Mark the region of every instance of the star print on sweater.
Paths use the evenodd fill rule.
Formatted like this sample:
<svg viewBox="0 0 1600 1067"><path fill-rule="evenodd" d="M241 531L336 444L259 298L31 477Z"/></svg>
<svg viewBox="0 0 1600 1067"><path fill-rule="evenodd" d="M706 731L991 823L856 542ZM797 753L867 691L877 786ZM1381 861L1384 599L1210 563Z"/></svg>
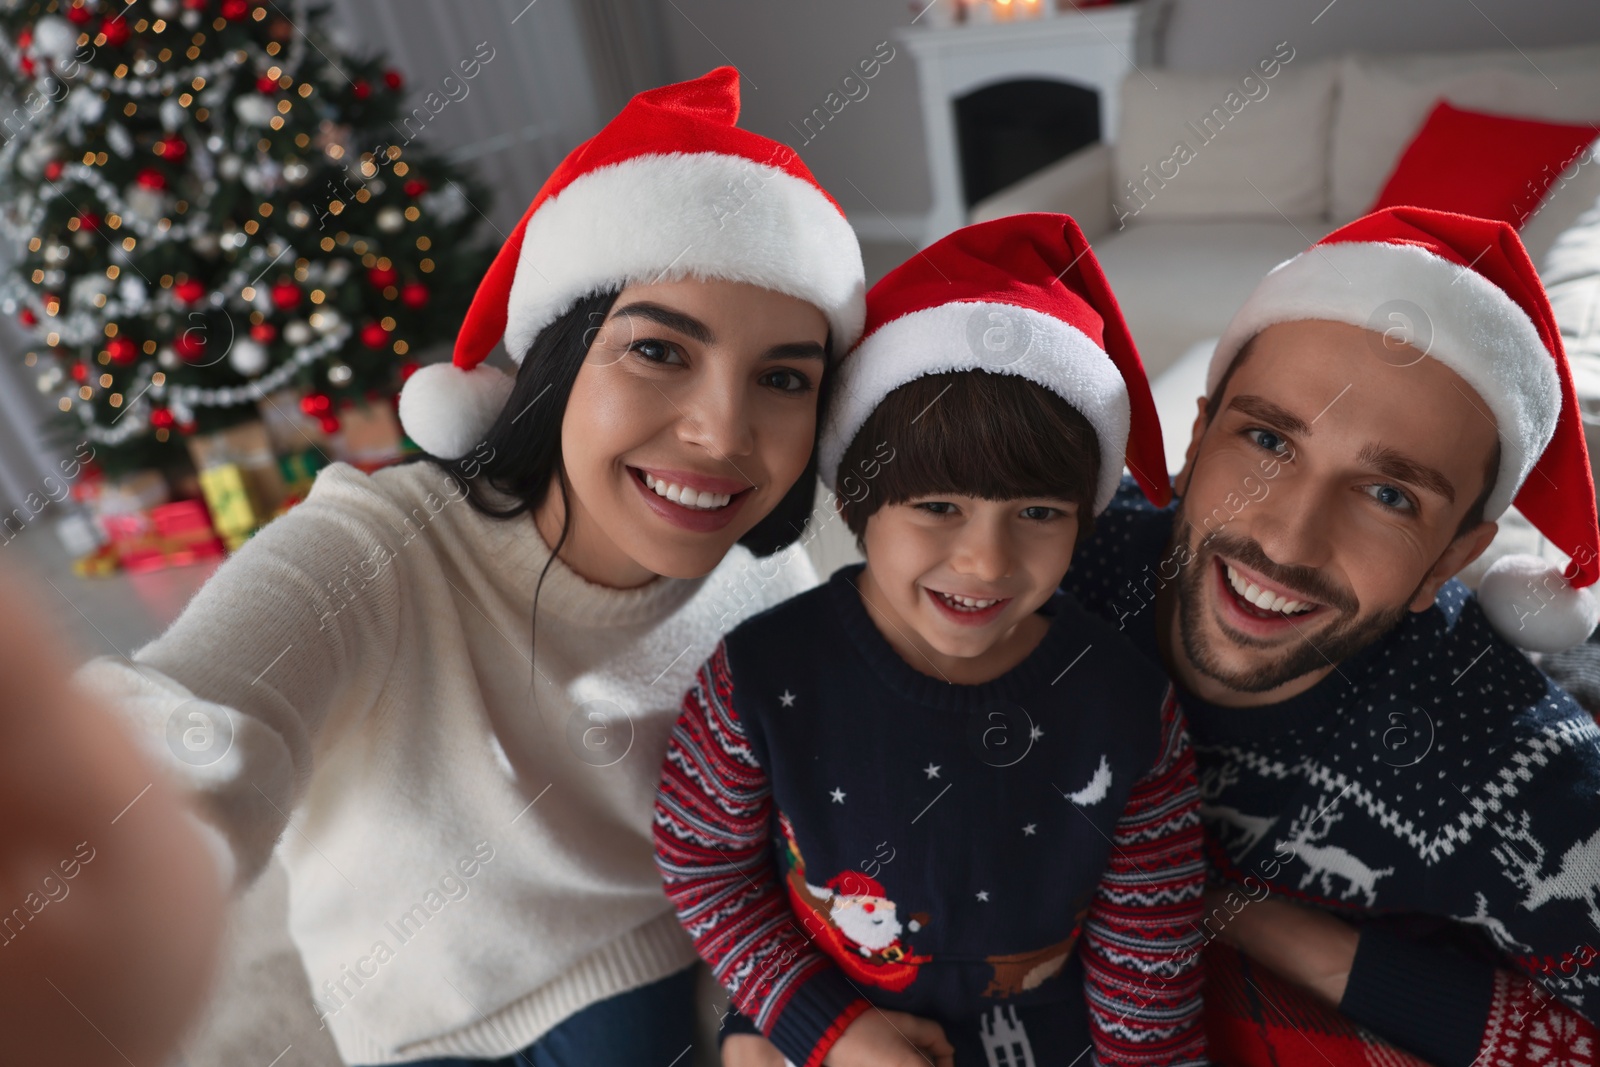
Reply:
<svg viewBox="0 0 1600 1067"><path fill-rule="evenodd" d="M1320 906L1364 926L1342 1010L1378 1033L1439 1065L1470 1064L1495 1041L1503 1010L1491 960L1505 963L1554 992L1590 1036L1600 1009L1600 737L1594 720L1493 630L1464 585L1451 580L1428 610L1411 614L1304 694L1266 707L1224 708L1180 692L1196 747L1208 859L1215 875L1236 882L1253 875L1276 893ZM1127 478L1088 542L1079 549L1064 586L1157 661L1154 595L1178 573L1168 549L1175 507L1153 508ZM1440 955L1432 945L1442 940L1463 948Z"/></svg>
<svg viewBox="0 0 1600 1067"><path fill-rule="evenodd" d="M907 665L872 624L858 593L858 565L734 630L702 668L669 743L656 810L657 862L681 921L740 1011L796 1065L814 1067L855 1017L873 1004L938 1020L955 1046L958 1067L992 1063L1000 1048L1031 1047L1028 1063L1070 1063L1090 1048L1103 1065L1204 1063L1198 992L1199 820L1188 744L1170 688L1127 645L1063 594L1046 606L1050 626L1040 645L1013 670L982 685L951 685ZM1091 642L1098 655L1063 678L1062 667ZM795 692L802 715L782 709L779 692Z"/></svg>

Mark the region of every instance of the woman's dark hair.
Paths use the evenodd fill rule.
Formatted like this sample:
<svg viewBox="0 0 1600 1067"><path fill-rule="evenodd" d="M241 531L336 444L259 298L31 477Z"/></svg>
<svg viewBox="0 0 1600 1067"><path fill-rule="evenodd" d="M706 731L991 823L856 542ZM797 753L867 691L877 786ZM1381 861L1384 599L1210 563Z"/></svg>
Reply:
<svg viewBox="0 0 1600 1067"><path fill-rule="evenodd" d="M423 453L399 462L431 461L464 483L470 505L485 516L507 520L538 510L553 482L562 494L564 516L571 516L565 478L553 477L562 470L561 438L562 416L596 328L607 318L620 290L607 290L587 296L537 334L520 364L508 400L478 446L468 455L453 461ZM800 478L774 510L739 540L756 555L769 555L788 547L803 534L813 506L816 477L816 450L814 441L810 461ZM503 505L492 502L482 488L485 484L516 499ZM819 388L819 425L832 375L824 372ZM569 532L569 520L564 518L561 534L552 549L552 559L560 550Z"/></svg>
<svg viewBox="0 0 1600 1067"><path fill-rule="evenodd" d="M891 391L875 408L844 453L839 473L844 521L861 546L868 519L880 508L924 496L949 493L996 501L1052 496L1078 503L1078 543L1090 534L1101 459L1097 433L1084 415L1057 394L1020 376L976 370L926 375ZM847 478L861 489L846 492Z"/></svg>

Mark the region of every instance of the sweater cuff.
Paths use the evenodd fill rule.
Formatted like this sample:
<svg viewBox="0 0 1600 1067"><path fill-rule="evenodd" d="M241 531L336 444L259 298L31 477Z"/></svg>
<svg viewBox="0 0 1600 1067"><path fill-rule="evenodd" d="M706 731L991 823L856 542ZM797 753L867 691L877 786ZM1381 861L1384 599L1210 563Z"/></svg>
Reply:
<svg viewBox="0 0 1600 1067"><path fill-rule="evenodd" d="M1494 967L1451 949L1419 943L1373 926L1363 928L1340 1007L1342 1013L1389 1041L1440 1067L1469 1067L1477 1059L1493 994Z"/></svg>
<svg viewBox="0 0 1600 1067"><path fill-rule="evenodd" d="M777 1012L766 1037L797 1067L820 1067L823 1058L854 1019L871 1007L870 1002L860 996L830 960L825 960L823 965L792 990Z"/></svg>

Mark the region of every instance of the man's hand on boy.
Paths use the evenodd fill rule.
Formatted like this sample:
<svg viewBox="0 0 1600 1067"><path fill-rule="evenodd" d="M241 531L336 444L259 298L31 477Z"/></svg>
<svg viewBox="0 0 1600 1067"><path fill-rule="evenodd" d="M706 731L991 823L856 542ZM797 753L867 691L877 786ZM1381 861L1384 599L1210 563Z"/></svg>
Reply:
<svg viewBox="0 0 1600 1067"><path fill-rule="evenodd" d="M1265 898L1245 903L1221 928L1220 939L1292 982L1312 992L1335 1008L1342 1000L1359 941L1359 930L1319 910L1285 901ZM1207 916L1230 913L1227 886L1207 888L1205 902Z"/></svg>
<svg viewBox="0 0 1600 1067"><path fill-rule="evenodd" d="M954 1067L953 1047L946 1038L941 1026L933 1021L902 1012L873 1009L865 1012L852 1021L823 1059L824 1067L926 1067L931 1062L936 1067Z"/></svg>

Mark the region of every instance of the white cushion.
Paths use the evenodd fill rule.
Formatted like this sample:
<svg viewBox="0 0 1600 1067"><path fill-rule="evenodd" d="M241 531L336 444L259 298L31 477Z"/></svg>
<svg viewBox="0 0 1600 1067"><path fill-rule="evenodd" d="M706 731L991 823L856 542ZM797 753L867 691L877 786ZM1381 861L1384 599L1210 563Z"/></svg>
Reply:
<svg viewBox="0 0 1600 1067"><path fill-rule="evenodd" d="M1116 215L1134 214L1141 221L1220 216L1280 218L1323 215L1327 210L1328 135L1332 114L1337 63L1290 60L1267 79L1256 72L1212 74L1152 69L1146 74L1134 72L1123 81L1112 195Z"/></svg>
<svg viewBox="0 0 1600 1067"><path fill-rule="evenodd" d="M1206 395L1206 380L1210 362L1218 337L1210 337L1193 345L1174 363L1152 381L1152 394L1162 432L1168 472L1175 476L1182 469L1194 421L1198 413L1197 399Z"/></svg>
<svg viewBox="0 0 1600 1067"><path fill-rule="evenodd" d="M1323 219L1187 221L1140 222L1098 240L1094 249L1125 316L1149 376L1160 374L1197 340L1220 335L1228 321L1269 270L1324 236L1329 227Z"/></svg>
<svg viewBox="0 0 1600 1067"><path fill-rule="evenodd" d="M1543 263L1563 234L1576 224L1581 216L1592 208L1600 197L1600 141L1596 141L1556 179L1542 199L1519 224L1519 235L1532 261L1537 265ZM1541 274L1548 282L1549 278L1541 269Z"/></svg>
<svg viewBox="0 0 1600 1067"><path fill-rule="evenodd" d="M1600 47L1590 45L1555 49L1388 56L1349 55L1341 61L1338 79L1339 102L1332 122L1330 188L1332 218L1340 225L1362 215L1376 198L1401 155L1436 102L1442 98L1461 108L1554 121L1583 122L1600 120Z"/></svg>

